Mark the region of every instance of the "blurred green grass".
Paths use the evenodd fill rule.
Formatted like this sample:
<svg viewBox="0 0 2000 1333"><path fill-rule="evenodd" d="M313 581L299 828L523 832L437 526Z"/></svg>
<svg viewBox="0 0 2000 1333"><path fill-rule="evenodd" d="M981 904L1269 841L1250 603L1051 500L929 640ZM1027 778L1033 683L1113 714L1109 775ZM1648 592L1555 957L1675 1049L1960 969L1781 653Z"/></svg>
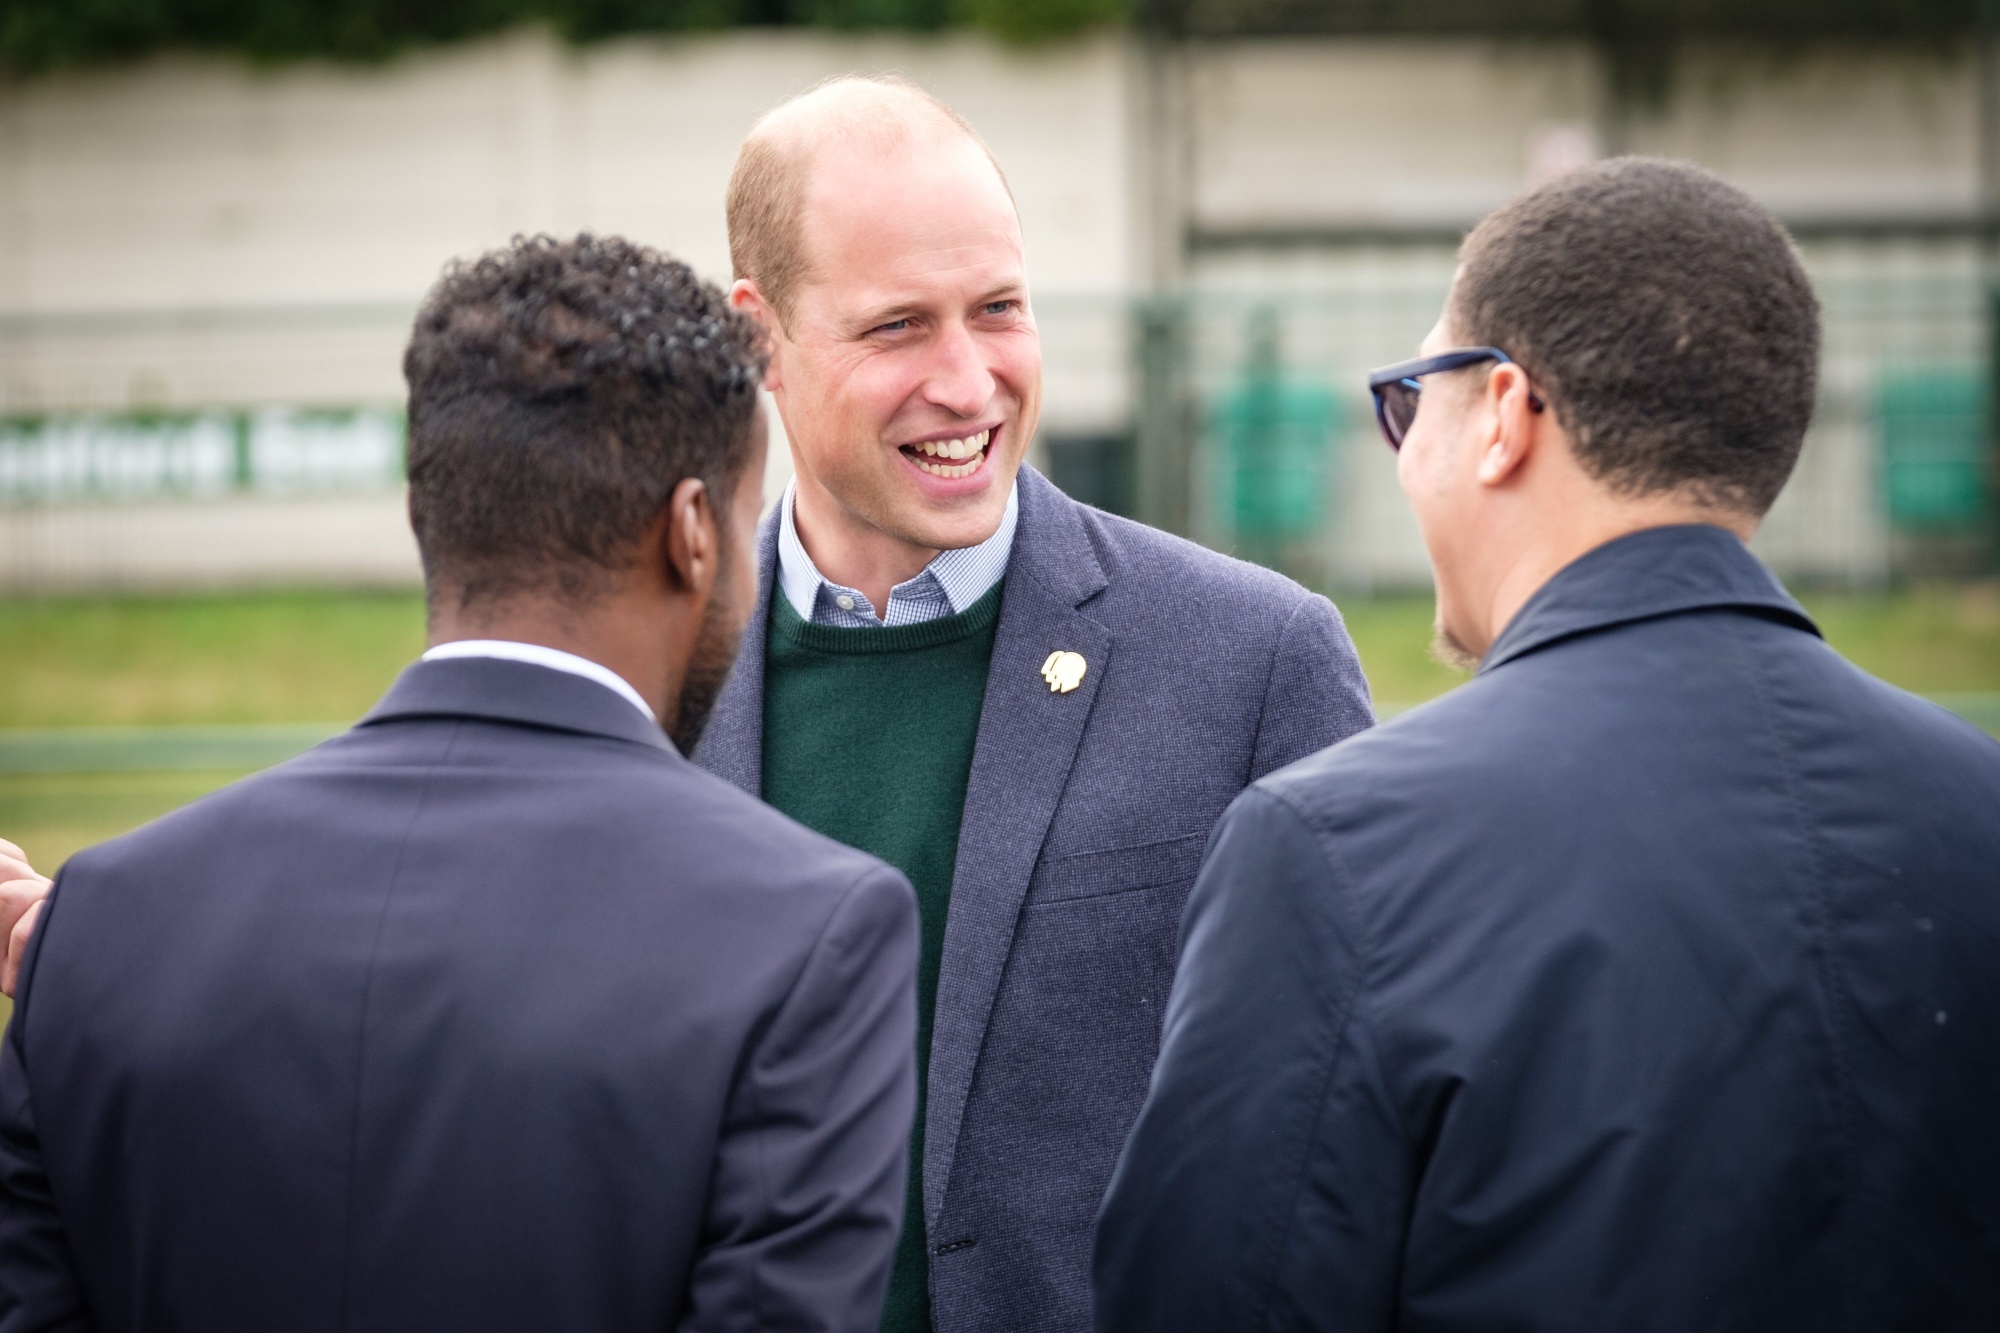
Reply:
<svg viewBox="0 0 2000 1333"><path fill-rule="evenodd" d="M1832 646L1865 670L1903 688L1925 695L2000 693L2000 582L1924 585L1880 593L1805 591L1799 597ZM1339 602L1377 701L1392 705L1414 704L1434 697L1463 682L1465 677L1430 660L1433 604L1425 595Z"/></svg>
<svg viewBox="0 0 2000 1333"><path fill-rule="evenodd" d="M423 606L417 594L300 591L173 598L0 599L0 729L234 724L345 723L361 715L423 646ZM2000 584L1922 586L1887 594L1808 594L1804 599L1835 646L1868 671L1925 694L2000 694ZM135 827L241 775L234 770L160 773L0 773L0 836L20 843L45 873L85 846ZM1429 659L1432 603L1424 596L1342 600L1342 608L1380 706L1420 703L1453 687L1464 678Z"/></svg>
<svg viewBox="0 0 2000 1333"><path fill-rule="evenodd" d="M144 824L242 776L242 771L201 771L164 773L0 774L0 836L21 846L37 869L49 875L73 853Z"/></svg>
<svg viewBox="0 0 2000 1333"><path fill-rule="evenodd" d="M311 722L357 718L424 645L423 604L418 594L297 591L170 598L121 597L0 599L0 728L210 723Z"/></svg>
<svg viewBox="0 0 2000 1333"><path fill-rule="evenodd" d="M165 597L120 596L0 599L0 729L217 724L348 722L362 714L424 645L423 604L416 593L317 590ZM140 825L242 775L240 770L157 773L0 773L0 835L20 844L46 874L77 850Z"/></svg>

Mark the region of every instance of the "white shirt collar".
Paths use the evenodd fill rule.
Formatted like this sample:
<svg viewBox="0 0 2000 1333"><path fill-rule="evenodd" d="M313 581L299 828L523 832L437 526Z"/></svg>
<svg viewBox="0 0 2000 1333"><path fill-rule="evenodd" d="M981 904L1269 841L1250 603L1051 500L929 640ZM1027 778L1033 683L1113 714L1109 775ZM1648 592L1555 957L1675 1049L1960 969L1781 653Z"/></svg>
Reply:
<svg viewBox="0 0 2000 1333"><path fill-rule="evenodd" d="M564 651L540 645L506 640L481 639L449 642L429 649L419 659L424 662L468 658L491 658L533 664L592 680L614 691L640 711L651 724L657 725L658 720L649 705L629 682L603 665Z"/></svg>
<svg viewBox="0 0 2000 1333"><path fill-rule="evenodd" d="M991 590L1004 576L1018 522L1018 482L1011 488L1001 522L991 536L975 546L941 551L920 575L891 591L891 608L898 607L899 595L929 576L942 588L952 615L963 612ZM822 585L851 595L855 591L827 581L814 564L798 536L794 515L795 481L788 484L782 499L778 552L778 582L787 600L803 621L812 621ZM888 615L888 623L898 623L903 617Z"/></svg>

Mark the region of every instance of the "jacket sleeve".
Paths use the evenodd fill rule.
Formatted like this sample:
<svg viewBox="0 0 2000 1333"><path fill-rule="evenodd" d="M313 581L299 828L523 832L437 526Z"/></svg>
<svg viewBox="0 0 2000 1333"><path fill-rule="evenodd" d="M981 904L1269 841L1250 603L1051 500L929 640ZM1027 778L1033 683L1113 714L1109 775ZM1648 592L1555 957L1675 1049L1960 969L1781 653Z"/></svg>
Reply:
<svg viewBox="0 0 2000 1333"><path fill-rule="evenodd" d="M1214 1333L1245 1329L1385 1331L1394 1327L1403 1228L1412 1189L1402 1125L1380 1075L1366 1017L1362 964L1342 879L1299 814L1271 792L1253 787L1226 812L1187 907L1182 958L1165 1019L1162 1050L1148 1097L1117 1166L1099 1220L1094 1259L1095 1327L1102 1333Z"/></svg>
<svg viewBox="0 0 2000 1333"><path fill-rule="evenodd" d="M1368 683L1339 611L1325 597L1310 595L1302 601L1280 633L1267 686L1252 761L1251 781L1314 753L1374 724Z"/></svg>
<svg viewBox="0 0 2000 1333"><path fill-rule="evenodd" d="M61 884L61 875L46 901L23 966L13 1015L0 1048L0 1333L43 1333L50 1330L89 1330L92 1326L68 1238L56 1209L35 1121L25 1058L25 1036L37 959L54 913Z"/></svg>
<svg viewBox="0 0 2000 1333"><path fill-rule="evenodd" d="M915 975L919 926L914 893L900 873L878 866L850 889L824 929L782 1005L744 1060L729 1107L713 1175L703 1245L692 1272L682 1329L702 1333L752 1329L875 1333L900 1226L915 1102Z"/></svg>

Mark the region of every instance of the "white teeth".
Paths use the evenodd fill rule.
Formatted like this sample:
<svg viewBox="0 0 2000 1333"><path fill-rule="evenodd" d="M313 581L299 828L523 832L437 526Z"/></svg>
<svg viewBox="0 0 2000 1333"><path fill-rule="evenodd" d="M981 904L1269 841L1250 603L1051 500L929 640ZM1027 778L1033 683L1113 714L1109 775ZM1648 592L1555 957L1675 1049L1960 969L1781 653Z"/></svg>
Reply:
<svg viewBox="0 0 2000 1333"><path fill-rule="evenodd" d="M969 475L976 471L983 460L976 458L957 464L947 464L919 461L915 464L921 469L934 475L947 478L955 478Z"/></svg>
<svg viewBox="0 0 2000 1333"><path fill-rule="evenodd" d="M918 460L917 466L936 475L954 477L967 475L976 470L991 436L991 428L971 437L949 440L920 442L912 446L918 454L932 458L969 461L959 465L933 464Z"/></svg>

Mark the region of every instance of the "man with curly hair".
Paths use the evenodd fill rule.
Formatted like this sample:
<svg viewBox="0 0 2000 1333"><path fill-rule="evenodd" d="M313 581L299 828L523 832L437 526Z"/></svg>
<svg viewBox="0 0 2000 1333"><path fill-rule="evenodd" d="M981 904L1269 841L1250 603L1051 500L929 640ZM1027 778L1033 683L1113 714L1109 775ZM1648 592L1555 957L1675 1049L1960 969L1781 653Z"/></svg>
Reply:
<svg viewBox="0 0 2000 1333"><path fill-rule="evenodd" d="M68 862L40 910L0 1068L0 1329L406 1330L870 1330L875 1326L899 1222L912 1103L917 914L908 882L881 862L807 831L688 762L749 611L765 429L755 392L766 362L759 331L683 265L624 241L527 241L448 272L421 309L408 353L410 513L425 567L431 649L347 735Z"/></svg>

